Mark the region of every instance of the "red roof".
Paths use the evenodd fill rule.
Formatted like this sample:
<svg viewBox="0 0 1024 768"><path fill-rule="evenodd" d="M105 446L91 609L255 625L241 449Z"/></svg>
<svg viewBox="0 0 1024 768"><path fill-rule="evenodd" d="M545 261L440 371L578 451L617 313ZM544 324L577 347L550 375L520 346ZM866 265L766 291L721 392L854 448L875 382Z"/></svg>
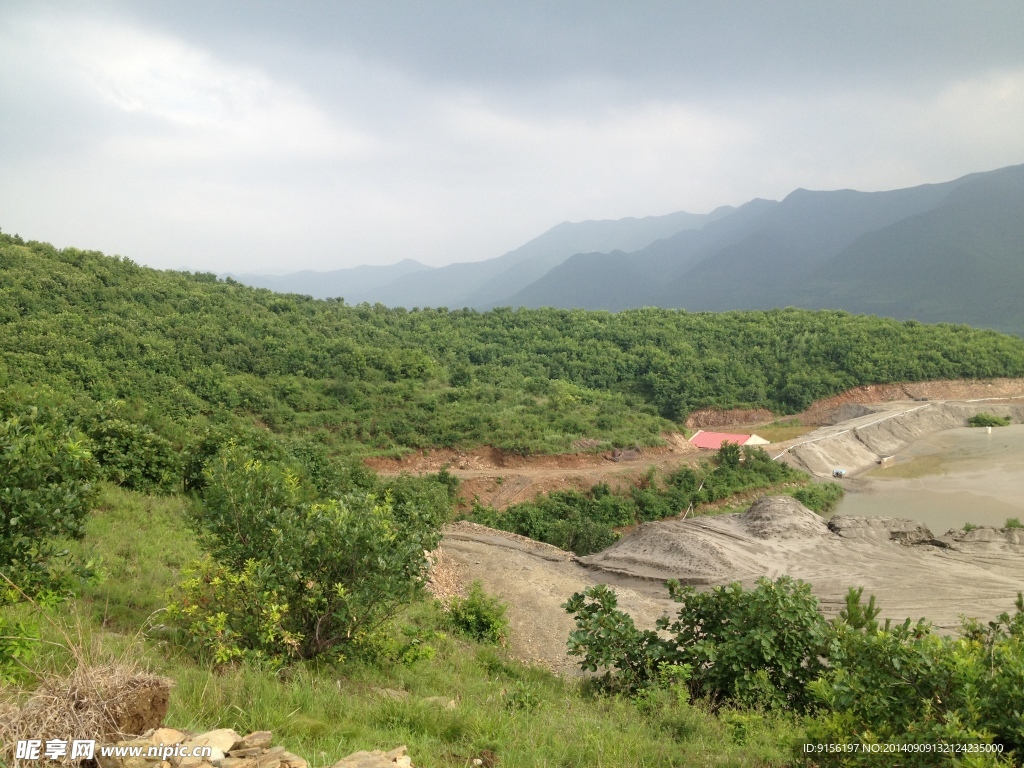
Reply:
<svg viewBox="0 0 1024 768"><path fill-rule="evenodd" d="M698 431L694 436L690 438L690 442L697 447L715 450L719 449L724 441L739 445L743 445L750 439L751 435L747 434L738 434L714 432Z"/></svg>

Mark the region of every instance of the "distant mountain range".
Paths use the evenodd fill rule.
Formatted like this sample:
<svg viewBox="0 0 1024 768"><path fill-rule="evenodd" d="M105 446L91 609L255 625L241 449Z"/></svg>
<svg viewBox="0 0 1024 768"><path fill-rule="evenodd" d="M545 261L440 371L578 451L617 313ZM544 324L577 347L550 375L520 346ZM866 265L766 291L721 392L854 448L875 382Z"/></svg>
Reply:
<svg viewBox="0 0 1024 768"><path fill-rule="evenodd" d="M343 297L347 303L380 302L390 306L459 308L496 305L542 277L553 268L578 253L602 249L637 250L680 231L697 229L732 212L732 207L725 206L705 215L680 212L659 216L560 224L520 247L497 258L475 262L456 263L440 268L432 268L410 259L388 266L364 266L327 272L308 271L278 276L250 274L230 275L244 284L278 291L300 293L320 298Z"/></svg>
<svg viewBox="0 0 1024 768"><path fill-rule="evenodd" d="M724 207L704 216L683 212L650 218L560 224L522 247L494 259L433 269L409 260L387 267L362 267L325 273L300 273L278 277L240 275L235 278L246 284L319 296L342 296L350 303L366 301L396 306L435 306L487 308L498 306L547 306L618 310L646 305L712 311L782 307L829 308L930 322L965 323L1024 335L1024 169L1023 165L967 176L949 182L883 192L796 190L781 201L754 200L736 208Z"/></svg>

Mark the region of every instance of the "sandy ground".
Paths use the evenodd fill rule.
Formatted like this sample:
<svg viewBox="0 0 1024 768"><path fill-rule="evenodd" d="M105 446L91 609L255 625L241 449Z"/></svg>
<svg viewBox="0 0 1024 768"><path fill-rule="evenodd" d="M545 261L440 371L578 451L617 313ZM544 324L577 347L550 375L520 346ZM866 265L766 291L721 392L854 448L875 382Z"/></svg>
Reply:
<svg viewBox="0 0 1024 768"><path fill-rule="evenodd" d="M615 586L620 605L641 628L652 628L658 616L675 612L662 583L672 577L703 590L738 580L749 586L762 576L773 578L786 574L810 582L824 614L832 618L843 606L848 587L865 587L865 596L875 594L884 619L929 618L940 632L956 632L964 615L990 620L1004 611L1013 612L1015 596L1024 586L1024 530L984 528L936 537L917 521L839 517L827 522L789 497L766 497L741 514L647 523L603 552L583 558L521 537L463 521L447 528L442 547L464 586L478 579L487 591L506 601L511 626L510 651L517 657L564 674L579 674L575 659L566 654L565 643L575 624L561 606L574 593L601 582Z"/></svg>
<svg viewBox="0 0 1024 768"><path fill-rule="evenodd" d="M934 401L927 402L908 401L858 407L855 411L844 409L856 415L848 420L820 428L797 439L768 447L770 454L819 477L829 477L836 468L845 469L851 477L862 471L875 467L883 457L892 456L923 435L965 426L969 417L982 411L1009 418L1019 424L1024 418L1024 396L992 400Z"/></svg>
<svg viewBox="0 0 1024 768"><path fill-rule="evenodd" d="M571 553L519 536L463 521L447 527L442 545L445 555L458 563L460 579L466 584L479 579L486 592L499 596L507 605L511 628L509 649L517 658L546 667L562 674L579 674L577 662L566 653L566 640L576 624L562 606L573 594L597 583L616 583L621 608L627 611L642 628L653 628L656 619L672 606L666 594L643 594L625 585L623 580L608 578L578 564Z"/></svg>
<svg viewBox="0 0 1024 768"><path fill-rule="evenodd" d="M580 559L591 568L618 576L642 576L656 583L669 578L707 587L739 580L750 586L761 576L773 578L786 574L811 583L825 614L831 617L843 607L848 587L865 587L865 594L876 594L884 618L898 619L927 617L942 631L956 630L963 614L988 620L1005 611L1012 612L1017 592L1024 587L1024 530L981 528L965 533L961 531L936 537L917 521L870 518L837 517L827 522L789 497L769 497L756 502L747 513L646 524L605 551Z"/></svg>

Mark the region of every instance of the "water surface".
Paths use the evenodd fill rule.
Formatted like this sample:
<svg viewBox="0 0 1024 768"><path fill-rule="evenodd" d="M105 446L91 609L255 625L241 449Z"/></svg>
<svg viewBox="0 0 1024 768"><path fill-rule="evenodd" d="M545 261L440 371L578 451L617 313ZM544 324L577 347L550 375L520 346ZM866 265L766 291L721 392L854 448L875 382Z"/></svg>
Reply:
<svg viewBox="0 0 1024 768"><path fill-rule="evenodd" d="M965 524L1003 526L1008 518L1017 517L1024 523L1024 424L994 428L990 434L983 428L958 428L925 436L897 454L896 462L890 467L874 469L860 476L866 481L862 489L851 489L837 508L837 515L903 517L923 521L936 535Z"/></svg>

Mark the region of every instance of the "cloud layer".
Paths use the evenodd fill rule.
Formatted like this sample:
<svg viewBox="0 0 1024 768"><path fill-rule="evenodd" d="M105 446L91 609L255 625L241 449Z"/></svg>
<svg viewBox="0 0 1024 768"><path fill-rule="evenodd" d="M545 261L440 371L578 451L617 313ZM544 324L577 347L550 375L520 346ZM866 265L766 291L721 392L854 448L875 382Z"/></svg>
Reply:
<svg viewBox="0 0 1024 768"><path fill-rule="evenodd" d="M682 209L699 212L757 197L781 197L796 187L883 189L929 182L1024 161L1024 18L1019 6L993 4L991 20L933 19L923 3L917 25L895 18L920 36L889 39L880 33L870 4L840 33L841 20L816 18L805 3L770 18L758 11L680 20L678 4L650 7L626 18L618 6L525 6L514 16L503 6L476 5L423 14L420 4L299 5L291 15L270 4L217 5L216 16L203 17L199 5L123 6L113 2L87 13L77 5L13 5L0 14L0 87L0 228L40 239L121 253L153 266L232 271L324 269L413 258L434 264L494 257L563 220L660 214Z"/></svg>

